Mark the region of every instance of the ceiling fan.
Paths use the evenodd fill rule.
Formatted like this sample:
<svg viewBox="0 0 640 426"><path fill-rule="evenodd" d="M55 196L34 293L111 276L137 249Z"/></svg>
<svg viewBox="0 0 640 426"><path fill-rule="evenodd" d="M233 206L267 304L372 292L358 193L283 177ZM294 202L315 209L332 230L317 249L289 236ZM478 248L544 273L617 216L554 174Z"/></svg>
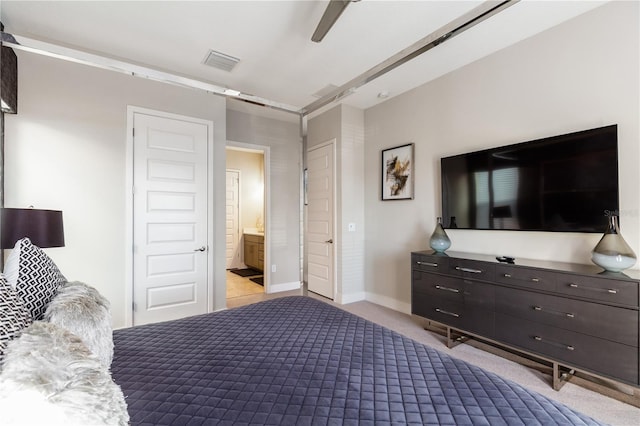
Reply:
<svg viewBox="0 0 640 426"><path fill-rule="evenodd" d="M320 42L325 36L335 23L342 13L351 2L356 2L361 0L330 0L328 5L316 28L316 29L311 38L312 42Z"/></svg>

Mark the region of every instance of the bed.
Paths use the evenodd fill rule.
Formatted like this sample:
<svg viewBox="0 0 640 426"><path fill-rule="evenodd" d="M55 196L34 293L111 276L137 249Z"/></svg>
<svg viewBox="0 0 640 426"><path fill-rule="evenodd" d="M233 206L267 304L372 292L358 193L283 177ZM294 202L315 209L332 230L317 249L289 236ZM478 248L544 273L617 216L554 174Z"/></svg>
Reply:
<svg viewBox="0 0 640 426"><path fill-rule="evenodd" d="M216 313L114 331L115 352L111 368L113 379L123 389L132 425L197 425L230 424L292 425L442 424L473 425L523 424L599 424L598 422L563 405L465 362L458 360L376 324L310 297L295 296L275 299Z"/></svg>

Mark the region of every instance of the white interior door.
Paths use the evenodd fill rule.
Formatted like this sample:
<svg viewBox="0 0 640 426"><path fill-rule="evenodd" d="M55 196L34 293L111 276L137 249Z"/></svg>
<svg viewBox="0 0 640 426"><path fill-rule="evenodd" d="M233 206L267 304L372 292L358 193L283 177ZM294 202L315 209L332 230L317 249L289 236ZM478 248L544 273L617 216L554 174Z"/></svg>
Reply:
<svg viewBox="0 0 640 426"><path fill-rule="evenodd" d="M133 321L134 325L173 319L191 315L206 313L208 292L207 278L208 234L207 230L208 182L207 177L209 132L213 131L211 125L200 121L135 112L133 116L133 182L134 186L133 207L133 298L134 306Z"/></svg>
<svg viewBox="0 0 640 426"><path fill-rule="evenodd" d="M307 221L308 290L331 299L334 299L334 207L335 203L334 196L334 141L311 149L307 153L307 194L308 198Z"/></svg>
<svg viewBox="0 0 640 426"><path fill-rule="evenodd" d="M239 243L239 211L240 207L239 190L240 171L227 169L226 174L226 269L236 268L240 266L241 261Z"/></svg>

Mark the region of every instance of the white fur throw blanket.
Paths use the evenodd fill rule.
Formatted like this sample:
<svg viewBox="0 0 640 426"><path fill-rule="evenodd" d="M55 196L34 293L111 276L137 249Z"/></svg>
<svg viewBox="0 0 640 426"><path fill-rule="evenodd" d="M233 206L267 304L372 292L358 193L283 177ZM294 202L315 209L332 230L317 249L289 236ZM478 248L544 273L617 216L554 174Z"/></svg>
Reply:
<svg viewBox="0 0 640 426"><path fill-rule="evenodd" d="M45 320L64 328L81 338L91 352L109 369L112 361L113 355L112 321L109 301L92 287L80 282L69 282L60 287L57 294L49 304L44 315Z"/></svg>
<svg viewBox="0 0 640 426"><path fill-rule="evenodd" d="M44 322L36 321L8 345L3 369L0 375L0 422L4 425L62 425L67 426L84 425L127 425L129 419L123 394L119 386L114 383L106 367L88 349L80 338L56 325Z"/></svg>

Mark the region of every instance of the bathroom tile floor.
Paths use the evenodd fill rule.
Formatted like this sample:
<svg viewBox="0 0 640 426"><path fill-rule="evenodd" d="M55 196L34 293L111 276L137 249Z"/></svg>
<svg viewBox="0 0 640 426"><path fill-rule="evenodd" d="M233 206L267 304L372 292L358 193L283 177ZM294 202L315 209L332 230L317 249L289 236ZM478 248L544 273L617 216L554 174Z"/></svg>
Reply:
<svg viewBox="0 0 640 426"><path fill-rule="evenodd" d="M227 299L251 295L264 293L264 287L249 280L250 277L242 277L226 270L226 282L227 286L226 291L226 295Z"/></svg>

